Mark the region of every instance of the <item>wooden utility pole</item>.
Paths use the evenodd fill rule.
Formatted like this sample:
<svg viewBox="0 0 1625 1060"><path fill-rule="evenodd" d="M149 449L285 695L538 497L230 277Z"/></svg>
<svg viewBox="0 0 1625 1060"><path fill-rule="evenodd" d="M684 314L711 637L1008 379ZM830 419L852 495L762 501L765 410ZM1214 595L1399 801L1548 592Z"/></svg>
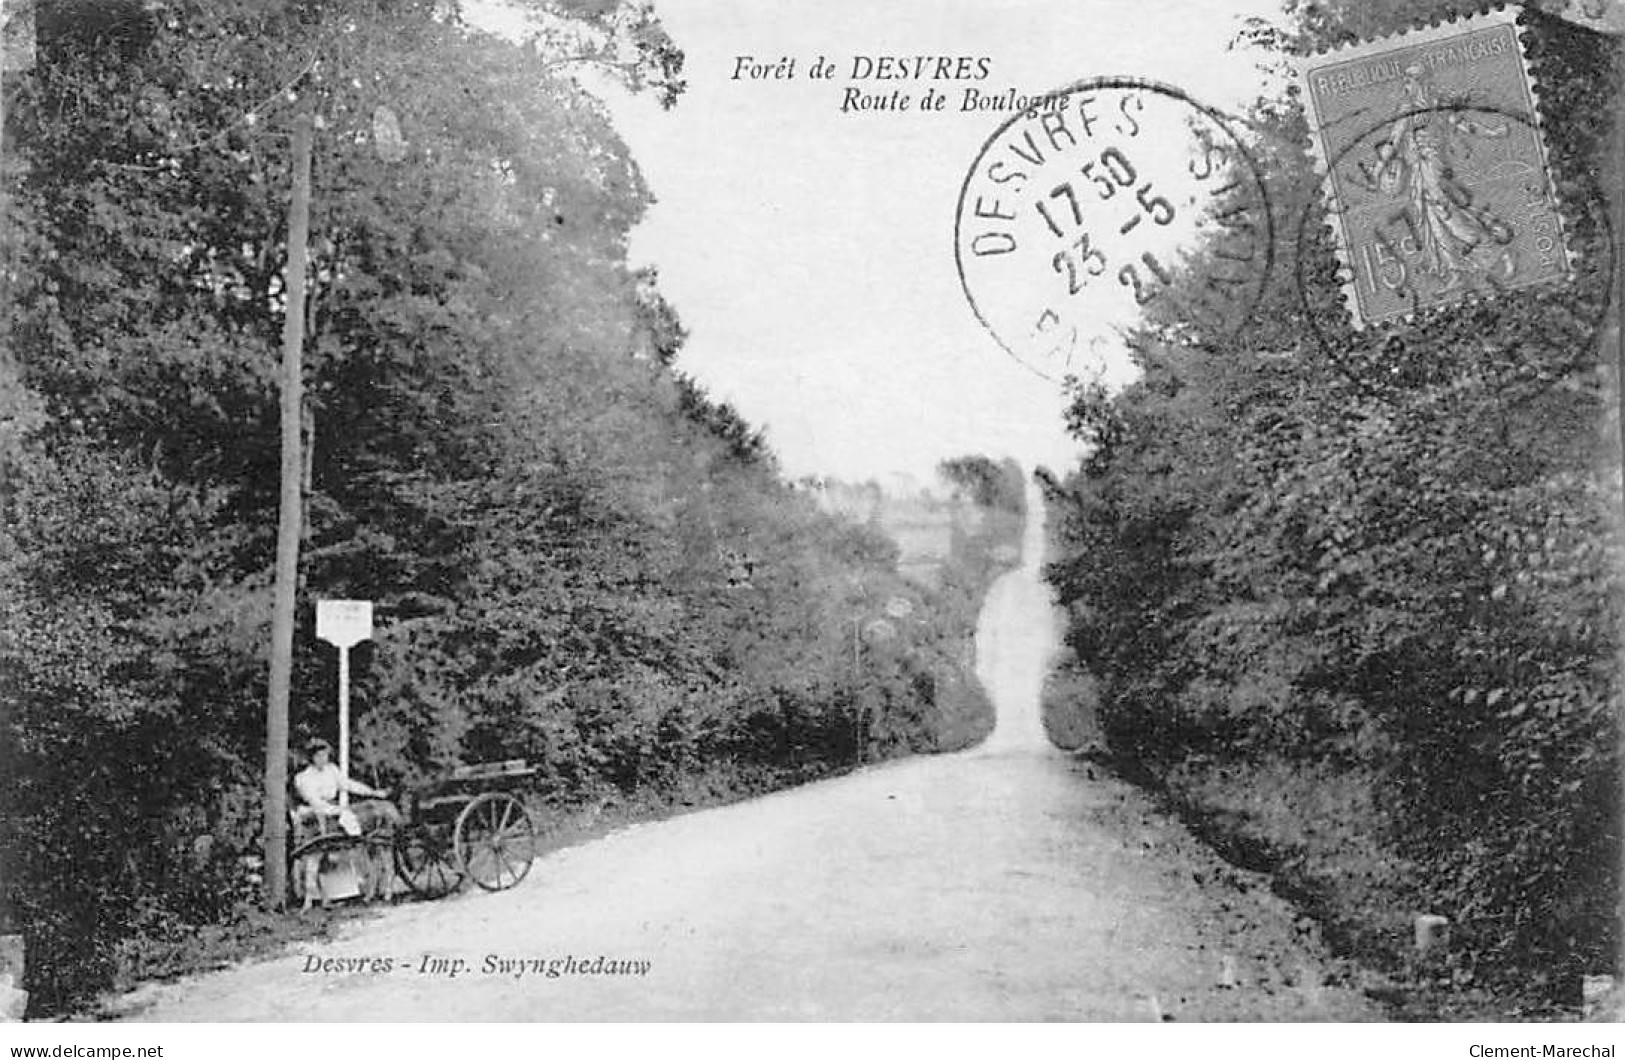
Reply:
<svg viewBox="0 0 1625 1060"><path fill-rule="evenodd" d="M1611 258L1613 290L1602 351L1603 358L1613 355L1622 462L1621 467L1625 475L1625 267L1621 264L1625 255L1625 117L1619 107L1625 100L1625 37L1615 34L1614 104L1610 109L1612 122L1606 155L1599 168L1609 195L1614 245ZM1620 782L1625 786L1625 710L1616 705L1615 720ZM1625 932L1625 893L1616 898L1616 928ZM1620 872L1625 875L1625 848L1620 853ZM1613 351L1607 348L1611 328ZM1621 523L1620 533L1625 533L1625 522ZM1616 23L1620 21L1616 6Z"/></svg>
<svg viewBox="0 0 1625 1060"><path fill-rule="evenodd" d="M36 60L35 0L0 0L0 140L2 140L5 121L4 80L8 69L13 75L33 70Z"/></svg>
<svg viewBox="0 0 1625 1060"><path fill-rule="evenodd" d="M301 348L303 340L313 122L308 111L295 118L292 153L292 191L289 205L280 411L281 475L270 663L265 769L264 832L265 836L264 901L269 909L282 909L287 895L287 770L290 692L296 605L296 585L302 514L301 410L302 406Z"/></svg>
<svg viewBox="0 0 1625 1060"><path fill-rule="evenodd" d="M0 148L3 148L5 110L4 103L4 78L6 51L5 31L6 25L6 0L0 0Z"/></svg>

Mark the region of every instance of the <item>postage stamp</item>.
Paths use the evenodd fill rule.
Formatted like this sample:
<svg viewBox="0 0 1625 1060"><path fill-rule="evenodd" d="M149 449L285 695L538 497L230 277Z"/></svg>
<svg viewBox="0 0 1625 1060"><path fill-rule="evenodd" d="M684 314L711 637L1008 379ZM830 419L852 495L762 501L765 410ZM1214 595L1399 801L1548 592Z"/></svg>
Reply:
<svg viewBox="0 0 1625 1060"><path fill-rule="evenodd" d="M1230 330L1248 316L1262 295L1274 257L1274 225L1260 168L1222 114L1165 85L1133 78L1097 78L1049 94L1050 106L1014 115L992 133L965 176L956 210L955 255L963 292L980 321L1008 353L1040 375L1089 374L1103 324L1130 328L1144 316L1212 331ZM1218 264L1198 277L1180 276L1179 256L1197 242L1211 247Z"/></svg>
<svg viewBox="0 0 1625 1060"><path fill-rule="evenodd" d="M1569 255L1538 122L1538 94L1524 55L1515 13L1503 10L1343 48L1303 60L1298 69L1313 151L1325 175L1330 222L1343 273L1344 298L1357 328L1502 291L1563 282L1570 273Z"/></svg>

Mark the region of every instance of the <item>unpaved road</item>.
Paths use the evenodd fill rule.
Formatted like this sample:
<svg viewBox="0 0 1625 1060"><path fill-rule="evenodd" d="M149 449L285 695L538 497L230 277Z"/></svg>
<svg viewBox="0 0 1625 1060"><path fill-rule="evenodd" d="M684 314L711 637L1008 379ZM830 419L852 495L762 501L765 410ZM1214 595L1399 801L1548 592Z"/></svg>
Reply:
<svg viewBox="0 0 1625 1060"><path fill-rule="evenodd" d="M1037 542L1027 541L1028 565L995 584L978 630L978 668L999 709L999 727L984 747L966 754L904 761L744 803L632 828L540 859L526 882L514 891L405 906L347 928L338 940L297 947L282 958L136 991L113 1002L116 1014L147 1020L653 1020L658 1019L1181 1020L1373 1019L1380 1013L1355 991L1328 983L1338 977L1287 909L1258 882L1230 870L1128 786L1048 747L1042 735L1036 698L1057 625L1037 574ZM569 957L593 970L596 957L633 964L631 974L581 974L563 963ZM333 959L375 966L351 971L308 970Z"/></svg>

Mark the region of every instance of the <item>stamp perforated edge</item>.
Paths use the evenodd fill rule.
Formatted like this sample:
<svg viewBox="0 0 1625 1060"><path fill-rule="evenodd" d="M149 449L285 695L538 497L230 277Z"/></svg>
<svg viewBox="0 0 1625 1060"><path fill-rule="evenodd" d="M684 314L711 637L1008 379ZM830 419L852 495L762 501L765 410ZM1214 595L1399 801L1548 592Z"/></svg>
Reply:
<svg viewBox="0 0 1625 1060"><path fill-rule="evenodd" d="M1484 300L1489 292L1478 292L1443 305L1435 305L1374 321L1366 321L1361 314L1356 287L1359 275L1350 257L1350 243L1338 205L1331 167L1337 160L1328 154L1321 119L1309 81L1312 70L1331 63L1342 63L1503 25L1511 26L1531 105L1528 121L1534 131L1542 177L1554 208L1558 203L1544 136L1538 80L1528 58L1520 7L1500 6L1476 14L1425 24L1402 32L1318 51L1292 64L1306 116L1309 152L1318 176L1339 271L1339 285L1343 303L1355 330L1391 328L1414 322L1418 315L1470 307ZM1560 229L1564 220L1560 207L1554 210Z"/></svg>

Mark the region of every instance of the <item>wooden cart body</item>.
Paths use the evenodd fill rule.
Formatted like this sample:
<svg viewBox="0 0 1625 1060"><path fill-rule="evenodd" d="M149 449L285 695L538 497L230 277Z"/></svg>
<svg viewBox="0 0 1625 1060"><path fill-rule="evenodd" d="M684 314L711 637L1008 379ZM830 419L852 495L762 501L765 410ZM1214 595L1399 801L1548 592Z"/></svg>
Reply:
<svg viewBox="0 0 1625 1060"><path fill-rule="evenodd" d="M433 898L455 891L468 879L489 892L515 887L528 874L534 854L535 834L533 822L517 792L537 771L521 758L462 766L409 796L405 808L406 822L396 833L394 847L396 873L416 895Z"/></svg>

